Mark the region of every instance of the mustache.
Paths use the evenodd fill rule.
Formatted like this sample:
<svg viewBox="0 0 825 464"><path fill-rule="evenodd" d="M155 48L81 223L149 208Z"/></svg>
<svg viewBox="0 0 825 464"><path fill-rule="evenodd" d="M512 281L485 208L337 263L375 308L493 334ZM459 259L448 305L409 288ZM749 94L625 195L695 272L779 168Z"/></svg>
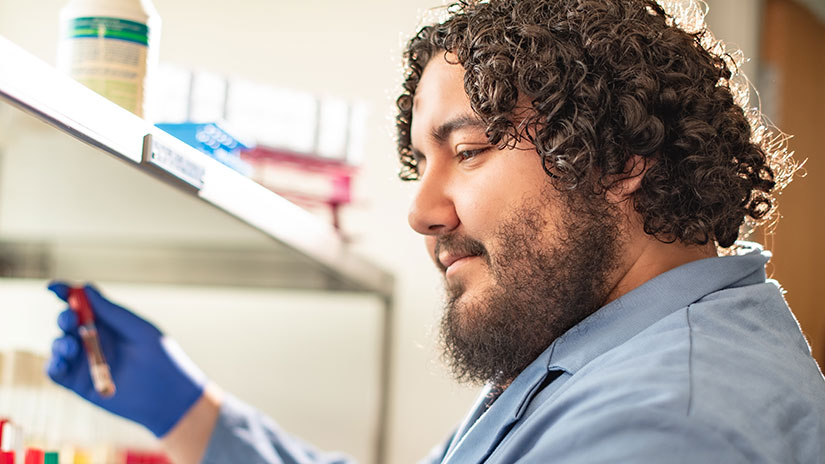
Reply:
<svg viewBox="0 0 825 464"><path fill-rule="evenodd" d="M445 235L437 238L434 249L434 253L436 258L436 266L444 273L446 269L437 258L444 251L454 254L472 256L479 256L483 258L489 263L489 254L484 245L478 241L462 235Z"/></svg>

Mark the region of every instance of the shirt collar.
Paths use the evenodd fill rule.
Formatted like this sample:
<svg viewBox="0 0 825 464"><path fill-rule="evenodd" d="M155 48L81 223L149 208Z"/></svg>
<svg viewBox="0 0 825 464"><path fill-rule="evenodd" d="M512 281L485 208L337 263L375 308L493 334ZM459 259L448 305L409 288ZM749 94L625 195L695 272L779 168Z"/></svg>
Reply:
<svg viewBox="0 0 825 464"><path fill-rule="evenodd" d="M766 281L765 266L771 255L756 243L740 242L739 255L708 258L688 263L661 274L606 305L582 321L552 343L545 353L549 355L547 370L560 369L573 374L596 357L623 343L668 314L685 307L720 289L762 282Z"/></svg>

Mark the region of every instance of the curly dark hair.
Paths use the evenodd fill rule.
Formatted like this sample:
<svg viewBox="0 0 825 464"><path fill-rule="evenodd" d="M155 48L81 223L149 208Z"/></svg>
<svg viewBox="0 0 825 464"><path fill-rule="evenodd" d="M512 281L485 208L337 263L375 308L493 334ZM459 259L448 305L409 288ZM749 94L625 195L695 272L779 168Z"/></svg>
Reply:
<svg viewBox="0 0 825 464"><path fill-rule="evenodd" d="M705 244L712 240L721 248L732 246L746 217L764 220L774 209L775 172L763 147L752 141L751 127L742 106L737 105L727 82L731 76L730 66L722 57L707 50L700 42L706 32L689 33L678 27L655 0L465 0L448 7L449 19L422 28L410 41L405 52L406 74L396 120L402 180L415 180L419 176L411 144L412 103L422 72L432 57L447 53L465 69L464 86L473 110L484 122L490 143L503 147L525 138L534 144L557 188L575 189L584 184L602 192L615 181L629 175L628 163L635 156L640 156L646 168L640 186L631 199L644 221L644 231L666 242ZM520 97L530 101L534 110L526 120L516 120L513 112Z"/></svg>

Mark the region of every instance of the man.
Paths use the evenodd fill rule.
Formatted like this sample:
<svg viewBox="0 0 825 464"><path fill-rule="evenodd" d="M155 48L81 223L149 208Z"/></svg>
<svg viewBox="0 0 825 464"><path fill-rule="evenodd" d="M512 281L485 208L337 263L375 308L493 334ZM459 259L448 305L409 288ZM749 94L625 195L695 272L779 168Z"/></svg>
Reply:
<svg viewBox="0 0 825 464"><path fill-rule="evenodd" d="M758 136L731 91L731 62L707 50L707 35L686 33L654 0L499 0L466 1L452 7L448 20L423 28L409 44L407 74L397 120L403 177L420 183L408 217L412 228L425 236L428 251L444 275L448 298L440 331L445 355L458 380L486 384L478 402L455 432L425 463L596 462L825 462L825 383L776 283L766 280L764 267L769 255L753 245L735 243L744 221L765 220L774 209L774 192L793 171L789 158ZM110 358L118 392L108 400L94 394L76 338L77 323L71 312L62 313L58 322L67 334L56 341L49 373L53 379L113 412L141 423L155 433L178 462L346 462L343 456L321 453L292 437L248 407L208 385L156 328L86 287ZM69 288L58 282L50 288L65 299ZM717 250L733 247L735 256L717 257Z"/></svg>

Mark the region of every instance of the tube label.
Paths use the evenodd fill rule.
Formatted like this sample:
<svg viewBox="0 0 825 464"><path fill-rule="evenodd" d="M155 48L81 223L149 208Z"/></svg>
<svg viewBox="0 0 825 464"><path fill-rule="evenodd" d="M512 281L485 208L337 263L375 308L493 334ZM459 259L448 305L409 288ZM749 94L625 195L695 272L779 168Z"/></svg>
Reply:
<svg viewBox="0 0 825 464"><path fill-rule="evenodd" d="M67 71L71 77L112 101L139 116L143 116L143 106L149 36L149 27L145 24L124 19L105 17L81 17L68 20L62 42L59 67Z"/></svg>

